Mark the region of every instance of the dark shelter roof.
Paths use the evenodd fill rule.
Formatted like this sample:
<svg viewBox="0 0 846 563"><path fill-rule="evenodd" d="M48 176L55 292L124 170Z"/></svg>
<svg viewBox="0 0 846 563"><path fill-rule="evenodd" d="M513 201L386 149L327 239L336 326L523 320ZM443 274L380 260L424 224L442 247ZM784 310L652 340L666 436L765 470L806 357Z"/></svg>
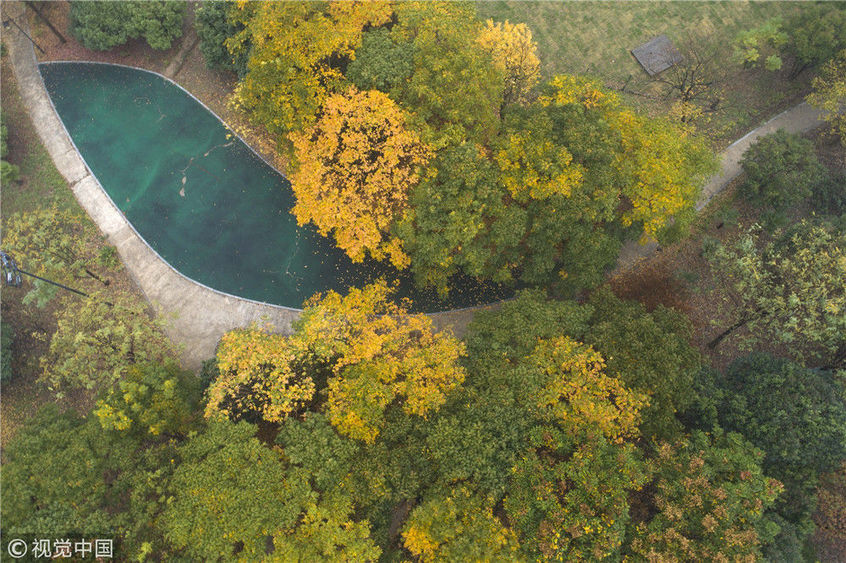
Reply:
<svg viewBox="0 0 846 563"><path fill-rule="evenodd" d="M683 57L680 53L673 45L666 35L660 35L630 51L651 77L682 61Z"/></svg>

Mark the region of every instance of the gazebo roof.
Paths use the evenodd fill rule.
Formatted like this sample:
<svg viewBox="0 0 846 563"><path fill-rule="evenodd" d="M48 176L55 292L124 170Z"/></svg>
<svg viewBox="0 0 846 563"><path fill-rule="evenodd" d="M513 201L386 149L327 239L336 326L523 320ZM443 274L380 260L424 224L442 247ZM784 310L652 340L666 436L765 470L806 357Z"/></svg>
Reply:
<svg viewBox="0 0 846 563"><path fill-rule="evenodd" d="M651 77L657 74L684 60L681 53L675 48L667 36L662 34L643 44L630 51Z"/></svg>

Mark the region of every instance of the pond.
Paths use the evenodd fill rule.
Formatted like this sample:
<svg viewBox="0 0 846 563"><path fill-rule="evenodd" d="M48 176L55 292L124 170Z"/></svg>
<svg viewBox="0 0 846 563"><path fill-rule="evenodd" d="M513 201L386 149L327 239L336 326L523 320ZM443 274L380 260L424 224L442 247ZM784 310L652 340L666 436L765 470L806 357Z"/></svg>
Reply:
<svg viewBox="0 0 846 563"><path fill-rule="evenodd" d="M464 278L452 279L453 290L447 300L440 300L434 292L415 289L410 274L371 260L356 265L326 237L321 236L311 225L299 227L290 211L295 201L289 182L251 150L209 110L176 84L154 73L124 66L90 63L64 62L39 64L44 83L58 113L83 158L108 195L150 247L183 275L218 291L266 303L296 308L315 293L333 290L345 293L350 286L360 287L381 278L398 285L397 296L412 299L414 310L430 312L489 303L511 295L509 289Z"/></svg>

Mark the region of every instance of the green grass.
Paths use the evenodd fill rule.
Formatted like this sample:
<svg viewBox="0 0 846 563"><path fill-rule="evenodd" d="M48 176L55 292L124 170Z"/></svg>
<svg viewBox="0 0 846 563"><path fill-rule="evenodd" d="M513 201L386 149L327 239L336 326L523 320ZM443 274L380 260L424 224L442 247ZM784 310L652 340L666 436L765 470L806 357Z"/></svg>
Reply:
<svg viewBox="0 0 846 563"><path fill-rule="evenodd" d="M562 73L595 74L609 81L625 80L626 76L644 73L629 50L658 35L665 34L673 41L682 40L687 34L705 31L716 42L730 45L739 31L749 29L775 16L787 17L801 8L797 3L789 2L597 2L593 1L577 2L534 2L496 1L477 3L477 11L483 19L491 18L497 21L525 22L531 29L540 51L543 71L546 76Z"/></svg>
<svg viewBox="0 0 846 563"><path fill-rule="evenodd" d="M84 216L84 212L75 199L65 180L56 168L34 129L21 99L11 71L4 61L2 69L2 106L3 120L9 132L9 151L8 160L20 167L20 179L2 187L2 216L4 221L13 214L51 206L55 204L59 207Z"/></svg>
<svg viewBox="0 0 846 563"><path fill-rule="evenodd" d="M700 39L719 49L727 74L722 86L726 99L723 109L709 119L696 124L714 140L715 147L724 146L770 116L797 102L809 80L806 74L793 83L786 79L787 70L775 73L745 70L730 61L732 46L738 32L752 28L775 16L786 19L803 8L799 2L658 2L574 1L570 2L528 1L495 1L477 3L480 18L527 23L538 45L542 72L545 78L563 73L595 76L612 89L628 84L628 90L655 95L657 87L629 51L659 34L665 34L679 47L691 37ZM669 107L669 103L640 96L628 96L629 103L650 114L664 114Z"/></svg>

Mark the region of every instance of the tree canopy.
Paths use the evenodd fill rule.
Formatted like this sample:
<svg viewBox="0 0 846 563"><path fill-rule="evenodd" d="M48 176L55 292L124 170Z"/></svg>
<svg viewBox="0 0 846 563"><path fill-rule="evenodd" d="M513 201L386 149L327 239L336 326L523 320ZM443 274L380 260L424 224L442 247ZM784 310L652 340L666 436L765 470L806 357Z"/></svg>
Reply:
<svg viewBox="0 0 846 563"><path fill-rule="evenodd" d="M840 366L844 360L844 340L846 333L846 288L842 282L846 277L846 233L830 224L802 221L768 242L763 241L760 227L754 226L731 245L719 245L709 256L712 266L722 279L733 301L723 305L733 314L736 321L711 341L711 348L742 326L748 329L743 339L747 345L766 339L788 345L792 356L822 365Z"/></svg>
<svg viewBox="0 0 846 563"><path fill-rule="evenodd" d="M96 2L78 1L71 2L70 18L72 31L84 46L93 50L107 50L125 43L128 39L143 38L155 50L169 50L174 40L182 36L182 23L186 6L184 1L149 1Z"/></svg>
<svg viewBox="0 0 846 563"><path fill-rule="evenodd" d="M386 95L376 90L360 92L353 87L343 93L329 96L323 106L321 115L310 132L292 137L299 166L291 181L297 202L292 211L300 225L312 221L323 235L332 234L338 246L358 263L368 254L377 260L387 257L399 268L405 267L408 261L399 239L391 235L391 227L405 212L409 193L419 179L420 169L427 161L428 151L415 132L406 129L406 118L398 106Z"/></svg>

